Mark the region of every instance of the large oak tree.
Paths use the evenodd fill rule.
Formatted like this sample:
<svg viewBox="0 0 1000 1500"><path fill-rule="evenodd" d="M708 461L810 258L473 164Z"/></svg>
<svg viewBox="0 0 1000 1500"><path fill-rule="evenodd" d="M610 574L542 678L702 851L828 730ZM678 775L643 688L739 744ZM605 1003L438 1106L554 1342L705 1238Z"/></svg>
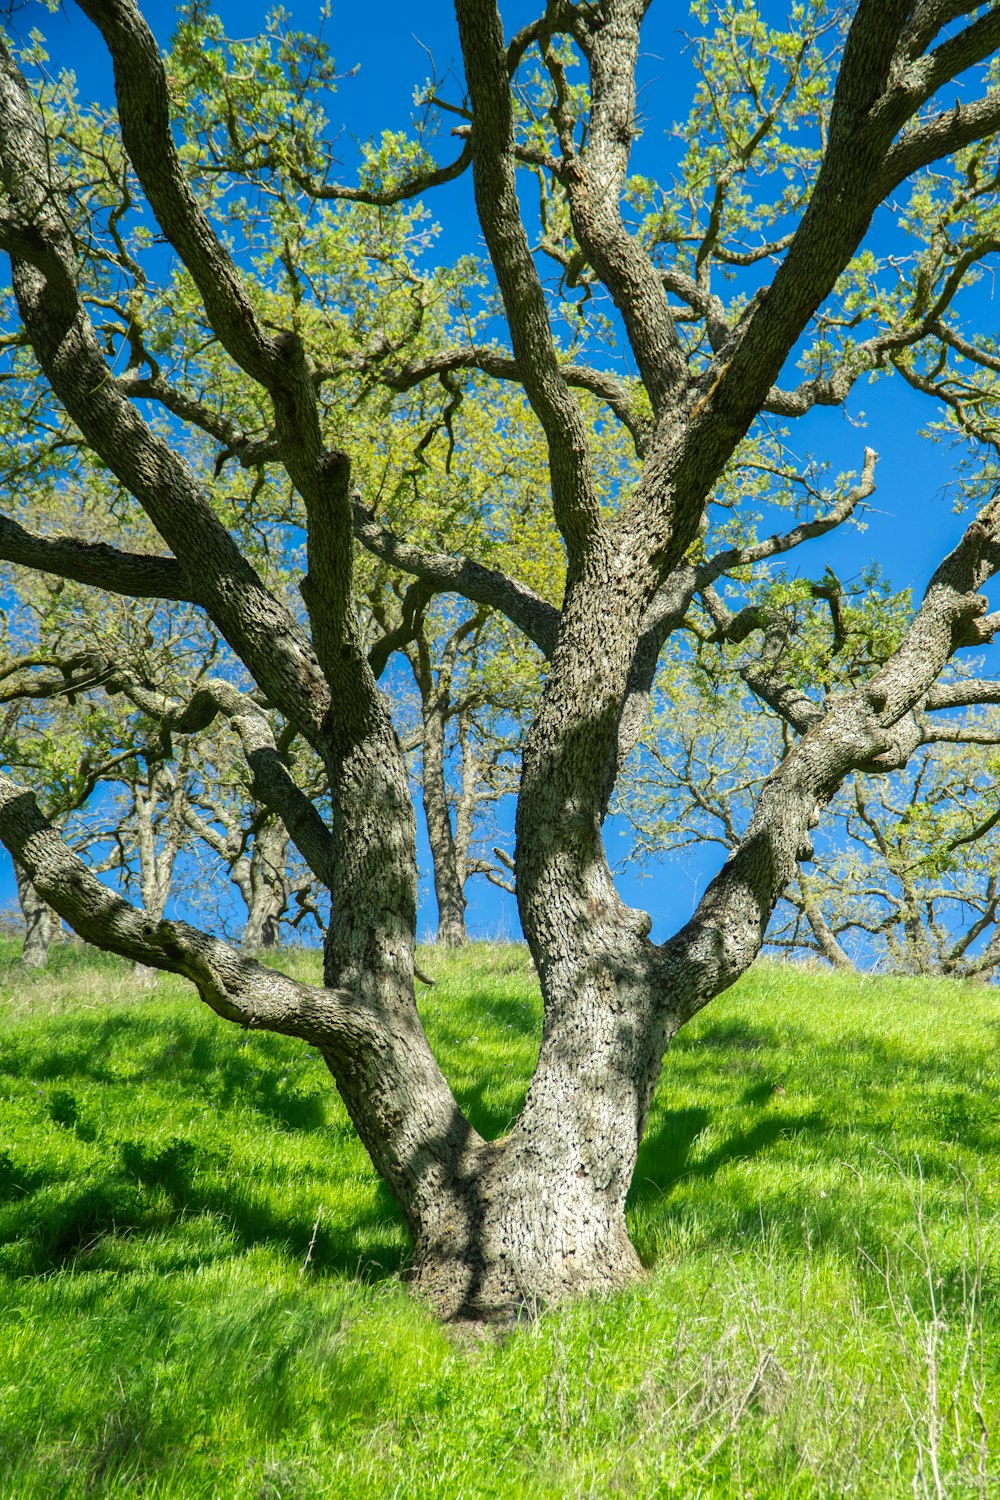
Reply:
<svg viewBox="0 0 1000 1500"><path fill-rule="evenodd" d="M967 274L992 250L1000 100L989 66L1000 45L1000 11L960 0L877 0L792 6L786 30L772 30L746 0L694 7L704 28L689 147L669 188L628 179L644 0L557 1L510 37L493 0L456 0L467 95L449 104L461 146L452 163L436 167L422 147L389 142L368 157L359 187L338 185L315 94L332 76L319 51L287 38L243 68L218 66L220 34L194 12L169 71L134 0L79 0L113 58L118 118L74 157L9 45L0 52L0 243L10 257L15 312L7 340L23 391L43 381L35 408L64 413L68 443L131 498L160 547L116 547L33 531L24 514L0 520L0 553L9 562L137 598L189 601L207 613L241 668L204 682L167 724L172 735L223 723L240 739L258 800L276 815L331 899L323 988L310 988L257 965L209 933L139 913L72 855L21 786L0 779L0 835L44 898L90 942L188 977L222 1018L303 1038L321 1052L374 1163L400 1203L413 1237L413 1283L445 1314L500 1318L525 1305L624 1284L640 1273L623 1208L665 1047L680 1026L741 974L760 950L774 905L810 849L810 827L846 777L899 767L934 734L934 714L1000 696L992 682L938 683L955 652L989 642L1000 623L981 591L1000 566L1000 501L990 498L944 560L895 645L850 692L806 692L782 676L782 645L765 610L730 608L725 582L846 520L874 487L874 452L859 476L771 537L713 524L709 507L738 465L781 470L759 453L762 416L789 422L818 406L841 404L862 375L889 369L946 401L952 420L987 442L996 353L954 311ZM359 547L426 585L501 613L537 647L541 690L521 758L515 865L518 908L545 996L539 1061L521 1113L505 1138L486 1142L466 1121L426 1041L414 1002L415 822L403 753L359 627L353 574ZM614 888L601 830L620 765L635 743L660 650L695 611L711 618L718 638L761 640L744 679L789 725L788 749L763 784L745 835L681 930L661 945ZM465 376L519 383L545 438L552 520L565 550L566 590L558 606L494 564L394 531L357 483L329 394L345 371L395 393L437 380L447 396ZM507 331L458 317L420 346L372 325L367 344L331 358L308 314L317 289L297 275L294 213L306 230L344 203L383 209L468 175ZM179 323L157 334L145 270L122 226L140 200L177 257L200 336L260 414L257 432L163 356ZM301 507L307 554L299 607L249 547L213 483L231 462L282 474ZM262 193L283 236L277 254L297 294L284 323L255 244L230 252L234 204ZM864 246L874 215L902 194L921 252L897 277ZM282 759L274 715L320 757L331 809L323 818ZM596 327L621 340L637 379L562 335L605 297ZM611 484L595 454L609 424L630 440L634 455ZM162 411L217 445L215 467L194 461ZM516 175L533 174L543 223L533 248ZM117 333L100 322L126 285L127 320ZM549 297L541 266L555 266L570 313ZM780 383L796 357L806 366L798 385ZM286 103L264 121L268 92Z"/></svg>

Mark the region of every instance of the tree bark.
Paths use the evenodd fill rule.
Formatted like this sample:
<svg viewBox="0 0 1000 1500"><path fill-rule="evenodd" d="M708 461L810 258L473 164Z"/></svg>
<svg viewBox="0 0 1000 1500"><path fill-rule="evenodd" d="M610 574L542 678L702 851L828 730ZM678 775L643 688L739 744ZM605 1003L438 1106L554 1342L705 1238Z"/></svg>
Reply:
<svg viewBox="0 0 1000 1500"><path fill-rule="evenodd" d="M19 902L25 924L25 933L21 962L23 967L30 969L39 969L47 966L49 948L53 933L51 908L35 887L23 866L15 859L14 866Z"/></svg>
<svg viewBox="0 0 1000 1500"><path fill-rule="evenodd" d="M234 874L247 905L248 913L240 943L241 950L254 957L261 951L277 948L280 937L280 920L288 900L288 885L285 869L288 835L280 821L268 816L258 825L249 860L241 861L245 867L242 881Z"/></svg>
<svg viewBox="0 0 1000 1500"><path fill-rule="evenodd" d="M463 621L451 634L440 652L436 675L432 664L426 613L422 608L415 623L415 635L408 654L421 702L422 736L422 797L432 861L433 877L439 917L437 939L443 946L456 947L469 942L465 920L470 824L466 800L470 790L465 781L469 761L462 744L462 789L455 823L453 827L446 773L446 738L448 722L456 713L452 700L452 679L457 652L463 640L476 629L477 616Z"/></svg>
<svg viewBox="0 0 1000 1500"><path fill-rule="evenodd" d="M842 948L817 901L809 877L800 871L797 879L798 895L789 899L802 911L813 934L817 950L834 968L854 972L855 966Z"/></svg>
<svg viewBox="0 0 1000 1500"><path fill-rule="evenodd" d="M437 941L447 947L463 946L468 940L465 918L466 901L464 873L460 867L460 853L452 825L445 772L445 725L444 706L436 694L423 705L422 778L422 796L432 860L434 885L439 915Z"/></svg>

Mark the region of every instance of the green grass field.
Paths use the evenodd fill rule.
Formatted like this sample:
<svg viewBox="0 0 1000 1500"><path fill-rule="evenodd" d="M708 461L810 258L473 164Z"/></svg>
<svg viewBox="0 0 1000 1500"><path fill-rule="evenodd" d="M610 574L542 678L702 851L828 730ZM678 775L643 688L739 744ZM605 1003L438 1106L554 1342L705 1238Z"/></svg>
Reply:
<svg viewBox="0 0 1000 1500"><path fill-rule="evenodd" d="M68 945L55 953L50 974L24 976L8 943L0 961L0 1496L29 1500L114 1496L280 1499L411 1496L1000 1496L1000 994L958 984L834 976L764 963L681 1033L669 1053L631 1195L631 1229L650 1276L630 1294L554 1310L497 1343L460 1341L436 1326L399 1283L406 1245L398 1213L355 1140L323 1066L300 1044L227 1028L171 980L136 988L128 965ZM426 949L420 961L439 981L421 1003L434 1046L477 1128L500 1133L519 1107L537 1045L540 1000L523 949L480 946L460 958ZM304 978L316 969L315 954L287 958Z"/></svg>

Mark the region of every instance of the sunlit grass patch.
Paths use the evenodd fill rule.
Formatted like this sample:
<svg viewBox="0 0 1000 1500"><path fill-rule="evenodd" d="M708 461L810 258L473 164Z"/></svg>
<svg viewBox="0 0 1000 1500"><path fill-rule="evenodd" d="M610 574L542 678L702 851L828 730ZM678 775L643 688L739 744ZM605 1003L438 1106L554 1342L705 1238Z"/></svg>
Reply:
<svg viewBox="0 0 1000 1500"><path fill-rule="evenodd" d="M407 1244L398 1210L371 1170L321 1062L302 1044L227 1028L170 978L134 993L130 966L66 945L49 974L21 975L13 951L0 955L0 1492L5 1497L292 1497L654 1495L701 1496L991 1496L1000 1490L993 1434L1000 1423L1000 1181L1000 1000L993 989L821 974L765 963L698 1017L670 1046L630 1199L631 1230L651 1275L631 1293L552 1311L499 1344L459 1344L437 1326L399 1282ZM459 1099L482 1131L502 1133L522 1100L541 1035L538 989L524 948L478 945L467 953L421 952L420 1012ZM317 954L281 955L301 978L319 978Z"/></svg>

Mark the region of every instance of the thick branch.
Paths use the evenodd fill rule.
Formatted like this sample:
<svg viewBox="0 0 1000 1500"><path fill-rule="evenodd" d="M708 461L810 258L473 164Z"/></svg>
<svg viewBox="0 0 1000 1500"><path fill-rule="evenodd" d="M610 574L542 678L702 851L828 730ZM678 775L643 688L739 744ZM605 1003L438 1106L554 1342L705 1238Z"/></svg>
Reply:
<svg viewBox="0 0 1000 1500"><path fill-rule="evenodd" d="M309 573L302 590L311 619L316 654L330 681L337 681L341 717L355 735L366 732L382 707L356 633L351 596L351 522L348 492L349 466L345 455L324 450L316 394L302 341L296 333L267 334L258 319L238 268L216 235L190 189L172 137L165 70L154 38L133 0L79 0L83 9L100 28L114 61L116 94L124 144L160 225L194 279L213 330L240 367L268 391L274 406L276 432L284 466L305 502L307 512Z"/></svg>
<svg viewBox="0 0 1000 1500"><path fill-rule="evenodd" d="M905 133L887 154L877 180L880 197L886 197L907 178L922 168L996 132L1000 127L1000 91L995 90L971 104L955 106L937 113Z"/></svg>
<svg viewBox="0 0 1000 1500"><path fill-rule="evenodd" d="M986 679L963 679L946 684L936 684L929 692L924 706L928 710L942 710L979 705L1000 704L1000 682Z"/></svg>
<svg viewBox="0 0 1000 1500"><path fill-rule="evenodd" d="M975 637L974 626L988 608L979 588L1000 569L1000 499L986 506L933 575L923 601L895 654L858 691L831 699L818 721L809 727L764 784L744 840L706 892L692 920L658 952L666 1008L678 1025L734 980L759 951L771 912L801 859L812 857L809 832L820 811L851 770L890 771L903 766L923 739L917 712L953 653Z"/></svg>
<svg viewBox="0 0 1000 1500"><path fill-rule="evenodd" d="M312 988L249 960L222 942L183 922L153 921L96 878L70 850L39 811L32 793L0 774L0 837L44 898L85 940L147 966L183 975L195 984L202 999L219 1015L248 1029L262 1029L299 1037L336 1052L348 1054L378 1038L378 1024L369 1010L353 1006L347 992Z"/></svg>
<svg viewBox="0 0 1000 1500"><path fill-rule="evenodd" d="M53 391L96 454L139 501L187 576L191 597L198 597L238 656L246 663L269 696L308 736L321 737L331 698L311 648L291 614L268 590L219 521L191 469L166 442L151 431L117 387L78 291L73 245L57 209L57 187L50 179L51 157L35 104L8 51L0 45L0 169L9 196L30 220L40 249L32 260L12 258L14 291L33 349Z"/></svg>
<svg viewBox="0 0 1000 1500"><path fill-rule="evenodd" d="M177 251L198 287L209 321L221 341L244 370L269 390L279 379L280 360L275 340L260 326L242 276L231 256L215 235L190 188L173 139L166 77L156 40L133 0L79 0L80 7L100 30L113 60L118 111L124 145L164 234Z"/></svg>
<svg viewBox="0 0 1000 1500"><path fill-rule="evenodd" d="M591 50L591 103L586 145L567 161L564 169L575 233L587 259L609 291L622 316L630 344L656 415L687 384L688 364L665 297L662 276L638 242L624 227L619 207L636 126L635 76L641 22L649 0L605 0ZM563 150L572 149L568 131Z"/></svg>
<svg viewBox="0 0 1000 1500"><path fill-rule="evenodd" d="M541 423L549 445L554 517L566 542L572 565L601 525L600 507L594 483L587 431L579 406L559 369L544 294L523 225L515 182L513 116L502 25L494 0L457 0L456 9L473 111L472 138L474 177L477 209L503 299L516 360L523 373L525 391Z"/></svg>
<svg viewBox="0 0 1000 1500"><path fill-rule="evenodd" d="M196 603L201 602L187 575L174 558L118 550L106 544L82 542L66 537L43 537L29 532L11 518L0 515L0 559L112 592L138 598L152 598Z"/></svg>

